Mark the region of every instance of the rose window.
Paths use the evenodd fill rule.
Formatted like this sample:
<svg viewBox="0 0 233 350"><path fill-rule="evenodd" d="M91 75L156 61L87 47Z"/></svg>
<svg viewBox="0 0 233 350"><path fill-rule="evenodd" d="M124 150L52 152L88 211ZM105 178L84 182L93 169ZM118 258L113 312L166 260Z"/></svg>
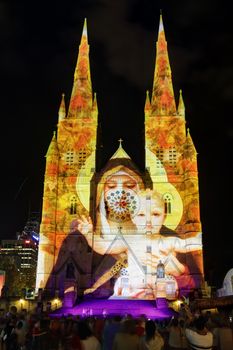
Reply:
<svg viewBox="0 0 233 350"><path fill-rule="evenodd" d="M107 214L110 220L114 221L121 222L129 221L137 212L139 208L139 200L137 194L132 190L123 190L125 189L119 190L120 189L116 190L111 190L106 193L106 205L107 203L106 210Z"/></svg>

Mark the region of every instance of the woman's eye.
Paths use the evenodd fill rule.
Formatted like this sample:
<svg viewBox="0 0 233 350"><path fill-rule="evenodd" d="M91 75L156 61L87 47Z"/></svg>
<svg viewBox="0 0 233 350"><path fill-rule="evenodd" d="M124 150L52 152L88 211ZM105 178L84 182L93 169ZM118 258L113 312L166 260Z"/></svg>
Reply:
<svg viewBox="0 0 233 350"><path fill-rule="evenodd" d="M128 188L134 188L135 187L135 183L127 183L124 185Z"/></svg>
<svg viewBox="0 0 233 350"><path fill-rule="evenodd" d="M145 214L143 213L139 213L138 216L143 217L145 217Z"/></svg>
<svg viewBox="0 0 233 350"><path fill-rule="evenodd" d="M158 217L159 216L161 216L161 214L157 212L155 212L151 215Z"/></svg>
<svg viewBox="0 0 233 350"><path fill-rule="evenodd" d="M116 186L116 184L114 183L108 183L107 186L109 188L115 188Z"/></svg>

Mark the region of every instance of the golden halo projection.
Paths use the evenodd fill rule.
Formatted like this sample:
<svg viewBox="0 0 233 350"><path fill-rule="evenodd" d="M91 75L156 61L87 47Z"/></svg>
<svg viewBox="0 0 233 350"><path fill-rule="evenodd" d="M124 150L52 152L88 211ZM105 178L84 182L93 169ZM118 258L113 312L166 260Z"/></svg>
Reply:
<svg viewBox="0 0 233 350"><path fill-rule="evenodd" d="M151 152L147 147L146 149L146 162L149 166L150 173L152 181L154 185L154 189L158 192L164 197L165 194L169 194L171 198L172 204L172 214L167 214L164 225L174 230L179 225L183 212L183 203L180 195L176 188L172 184L168 182L166 171L161 161L157 158L155 154Z"/></svg>

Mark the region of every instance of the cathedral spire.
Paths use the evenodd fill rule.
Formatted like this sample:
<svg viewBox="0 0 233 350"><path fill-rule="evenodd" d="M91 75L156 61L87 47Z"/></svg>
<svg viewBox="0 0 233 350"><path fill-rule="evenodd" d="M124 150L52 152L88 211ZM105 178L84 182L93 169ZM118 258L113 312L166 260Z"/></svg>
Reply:
<svg viewBox="0 0 233 350"><path fill-rule="evenodd" d="M57 158L59 153L58 148L56 137L56 132L54 131L52 139L49 146L45 157L50 159L55 157L56 158Z"/></svg>
<svg viewBox="0 0 233 350"><path fill-rule="evenodd" d="M66 115L65 99L65 95L63 92L62 97L59 109L58 116L59 121L65 119Z"/></svg>
<svg viewBox="0 0 233 350"><path fill-rule="evenodd" d="M149 92L147 89L146 94L145 106L144 109L145 114L146 118L149 113L151 109L150 97L149 96Z"/></svg>
<svg viewBox="0 0 233 350"><path fill-rule="evenodd" d="M94 110L98 111L97 96L95 91L94 96L92 108Z"/></svg>
<svg viewBox="0 0 233 350"><path fill-rule="evenodd" d="M175 102L172 82L171 71L169 60L165 35L163 23L162 15L161 13L159 27L156 55L156 60L154 78L152 96L152 103L151 101L152 109L152 113L155 115L167 116L176 115L176 107Z"/></svg>
<svg viewBox="0 0 233 350"><path fill-rule="evenodd" d="M188 127L187 132L186 141L186 145L192 149L193 149L195 156L197 153L197 152L193 142L192 138L190 134L190 130Z"/></svg>
<svg viewBox="0 0 233 350"><path fill-rule="evenodd" d="M179 100L178 109L178 115L184 117L185 117L185 107L182 94L182 90L180 90Z"/></svg>
<svg viewBox="0 0 233 350"><path fill-rule="evenodd" d="M90 71L89 56L89 49L87 33L87 22L85 18L83 29L81 40L79 47L79 51L77 63L75 70L74 76L74 80L70 103L68 117L75 117L82 112L86 112L90 110L92 106L92 87Z"/></svg>

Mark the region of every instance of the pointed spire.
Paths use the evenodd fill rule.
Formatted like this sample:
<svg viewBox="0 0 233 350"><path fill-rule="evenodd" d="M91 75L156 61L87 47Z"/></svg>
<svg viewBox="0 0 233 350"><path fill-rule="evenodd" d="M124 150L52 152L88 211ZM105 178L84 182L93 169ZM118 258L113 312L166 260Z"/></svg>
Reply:
<svg viewBox="0 0 233 350"><path fill-rule="evenodd" d="M160 17L159 30L159 34L163 32L164 32L164 28L162 14L162 10L160 10ZM165 37L165 32L164 34L164 39Z"/></svg>
<svg viewBox="0 0 233 350"><path fill-rule="evenodd" d="M98 111L97 96L96 92L95 91L94 96L92 108L93 110L97 110Z"/></svg>
<svg viewBox="0 0 233 350"><path fill-rule="evenodd" d="M180 90L179 100L178 109L178 115L184 117L185 117L185 107L182 94L182 90Z"/></svg>
<svg viewBox="0 0 233 350"><path fill-rule="evenodd" d="M192 148L195 152L197 155L197 152L193 142L192 138L190 134L190 130L188 127L187 130L186 142L185 142L188 147Z"/></svg>
<svg viewBox="0 0 233 350"><path fill-rule="evenodd" d="M63 92L62 96L59 110L58 115L58 117L59 121L65 119L66 115L65 99L65 95Z"/></svg>
<svg viewBox="0 0 233 350"><path fill-rule="evenodd" d="M190 130L188 129L187 128L187 133L186 140L183 146L183 157L182 166L185 173L188 174L192 173L193 174L197 172L197 152L190 134Z"/></svg>
<svg viewBox="0 0 233 350"><path fill-rule="evenodd" d="M89 111L92 107L92 88L90 71L89 54L89 49L87 33L87 22L85 18L83 29L81 40L79 47L79 51L77 63L74 75L74 80L69 109L68 117L72 117L77 116L78 113L82 111Z"/></svg>
<svg viewBox="0 0 233 350"><path fill-rule="evenodd" d="M79 54L77 64L74 75L74 80L78 79L79 78L87 78L90 80L89 58L89 47L88 43L87 26L87 19L85 18L84 22L82 35L81 40L79 47Z"/></svg>
<svg viewBox="0 0 233 350"><path fill-rule="evenodd" d="M149 112L151 110L151 106L149 94L149 90L147 90L146 93L145 107L144 108L145 113Z"/></svg>
<svg viewBox="0 0 233 350"><path fill-rule="evenodd" d="M47 158L50 157L55 157L53 156L57 157L59 153L58 148L56 137L56 131L54 131L52 139L49 146L45 157Z"/></svg>
<svg viewBox="0 0 233 350"><path fill-rule="evenodd" d="M165 35L163 23L162 15L161 13L160 18L158 37L156 55L156 60L154 78L152 97L151 105L153 114L159 115L163 115L168 116L176 114L176 107L175 102L172 82L171 71L169 60Z"/></svg>
<svg viewBox="0 0 233 350"><path fill-rule="evenodd" d="M124 158L131 159L130 157L125 151L122 146L123 139L122 141L121 137L118 141L119 141L119 146L117 150L110 159Z"/></svg>

